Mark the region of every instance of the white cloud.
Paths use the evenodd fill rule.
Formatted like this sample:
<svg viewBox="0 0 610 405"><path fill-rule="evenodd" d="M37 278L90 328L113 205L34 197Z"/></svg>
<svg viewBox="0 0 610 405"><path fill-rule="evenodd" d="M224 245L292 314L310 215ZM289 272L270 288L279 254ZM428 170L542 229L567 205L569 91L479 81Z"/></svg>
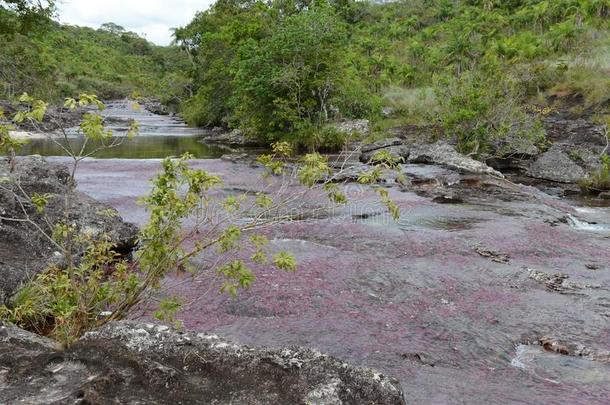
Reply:
<svg viewBox="0 0 610 405"><path fill-rule="evenodd" d="M183 26L189 23L197 12L207 9L214 0L61 0L59 4L59 19L62 23L97 28L103 23L112 22L122 26L129 30L142 35L154 43L161 45L168 45L171 40L171 28Z"/></svg>

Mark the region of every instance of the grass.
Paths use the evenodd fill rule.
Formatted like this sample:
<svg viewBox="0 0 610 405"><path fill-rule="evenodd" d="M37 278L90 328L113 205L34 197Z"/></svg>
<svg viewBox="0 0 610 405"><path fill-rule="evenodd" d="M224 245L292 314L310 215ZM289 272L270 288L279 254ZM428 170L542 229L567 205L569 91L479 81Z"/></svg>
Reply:
<svg viewBox="0 0 610 405"><path fill-rule="evenodd" d="M399 114L405 118L409 119L414 124L418 124L425 123L430 113L433 113L438 107L435 94L434 89L430 87L418 88L407 88L394 86L387 89L382 100L384 107L391 108L394 114Z"/></svg>

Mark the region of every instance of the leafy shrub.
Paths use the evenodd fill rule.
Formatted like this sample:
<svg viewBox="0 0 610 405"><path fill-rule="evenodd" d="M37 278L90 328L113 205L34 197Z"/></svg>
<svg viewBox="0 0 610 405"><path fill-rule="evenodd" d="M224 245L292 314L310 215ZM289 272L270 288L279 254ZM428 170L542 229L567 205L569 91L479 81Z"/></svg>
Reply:
<svg viewBox="0 0 610 405"><path fill-rule="evenodd" d="M580 183L581 188L585 191L590 192L599 192L606 191L610 190L610 157L608 154L604 154L601 158L601 164L600 168L595 171L589 176Z"/></svg>
<svg viewBox="0 0 610 405"><path fill-rule="evenodd" d="M489 152L496 141L504 139L510 133L519 137L527 136L536 137L540 136L539 131L530 132L540 127L527 122L534 119L526 115L524 108L519 101L520 97L517 86L510 79L485 72L467 72L458 78L445 81L438 89L437 97L439 101L440 111L438 118L447 136L457 141L457 147L460 152L476 155L483 152Z"/></svg>

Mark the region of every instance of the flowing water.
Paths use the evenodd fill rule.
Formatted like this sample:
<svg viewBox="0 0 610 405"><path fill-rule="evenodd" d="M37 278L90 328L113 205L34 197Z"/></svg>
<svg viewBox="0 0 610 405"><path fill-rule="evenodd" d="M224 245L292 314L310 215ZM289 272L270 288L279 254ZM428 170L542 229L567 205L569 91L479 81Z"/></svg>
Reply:
<svg viewBox="0 0 610 405"><path fill-rule="evenodd" d="M515 403L528 404L607 404L610 397L610 348L610 208L559 199L525 189L520 198L477 201L448 205L435 203L412 192L389 188L390 195L400 207L404 217L397 223L390 220L369 188L359 188L352 203L331 215L277 225L265 231L273 248L293 250L300 266L295 274L276 273L265 266L256 267L257 283L236 299L217 293L218 281L204 275L188 282L177 275L168 280L182 282L174 291L190 303L179 316L187 328L217 333L246 344L279 346L295 344L314 347L358 365L373 367L400 380L408 403L431 404ZM159 171L159 160L138 158L136 149L124 155L115 150L106 156L116 159L92 159L84 161L78 174L79 189L116 207L127 220L142 224L147 214L134 201L150 189L148 180ZM185 150L198 147L200 135L172 118L146 115L143 138L181 139L146 156L179 155L174 146L183 145ZM192 164L224 177L224 192L249 189L257 181L260 171L246 164L217 160L218 153L203 154ZM552 350L540 343L547 336L581 351ZM135 116L133 112L117 107L117 115Z"/></svg>

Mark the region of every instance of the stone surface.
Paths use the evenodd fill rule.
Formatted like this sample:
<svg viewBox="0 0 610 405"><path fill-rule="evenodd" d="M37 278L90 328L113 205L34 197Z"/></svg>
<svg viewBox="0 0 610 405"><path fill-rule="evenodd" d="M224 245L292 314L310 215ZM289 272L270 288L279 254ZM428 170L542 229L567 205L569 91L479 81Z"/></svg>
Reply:
<svg viewBox="0 0 610 405"><path fill-rule="evenodd" d="M215 128L210 130L207 135L203 138L202 142L209 144L217 144L235 147L256 146L260 146L260 143L255 140L247 138L239 129L234 129L230 131L226 131L219 128Z"/></svg>
<svg viewBox="0 0 610 405"><path fill-rule="evenodd" d="M341 361L313 350L294 347L279 349L254 348L233 344L214 335L181 332L159 325L121 322L109 324L97 331L90 332L68 349L61 351L50 341L11 326L0 327L0 397L3 403L47 404L51 403L72 404L266 404L362 404L397 405L405 403L398 382L370 369L355 368Z"/></svg>
<svg viewBox="0 0 610 405"><path fill-rule="evenodd" d="M410 150L409 159L409 163L431 163L445 166L463 173L486 174L502 178L504 177L501 173L481 162L463 155L456 151L454 147L446 143L440 142L432 144L425 144L413 146Z"/></svg>
<svg viewBox="0 0 610 405"><path fill-rule="evenodd" d="M519 359L516 347L524 337L551 336L562 341L578 343L595 350L607 350L610 295L610 207L580 207L580 202L550 196L533 188L485 175L467 174L428 164L405 165L405 175L410 181L416 176L421 179L419 187L341 185L350 203L336 207L333 215L285 222L263 230L274 252L285 250L295 253L299 267L296 273L275 272L268 265L254 266L257 282L235 299L217 292L221 284L205 270L192 281L172 275L166 281L172 292L189 303L178 316L188 329L216 333L247 345L282 347L293 345L314 347L355 365L371 367L400 380L410 404L444 403L562 403L605 404L609 393L609 364L583 359L559 357L549 364L549 355L562 355L542 351L536 361L521 369L512 363ZM93 160L84 162L79 173L79 189L114 205L126 219L142 223L148 218L135 199L150 190L148 179L161 169L158 161L126 160ZM255 186L263 169L215 159L193 161L192 166L223 176L226 188L243 189ZM596 286L560 293L535 280L524 267L551 274L564 273L575 286ZM375 190L384 187L399 206L403 217L393 222ZM431 199L441 194L452 193L464 200L463 204L436 204ZM511 258L507 264L482 255L478 251L496 252ZM328 206L326 195L306 201L311 208ZM208 269L214 258L202 258L196 268ZM562 219L570 215L582 221L577 223ZM422 195L418 189L430 187L430 192Z"/></svg>
<svg viewBox="0 0 610 405"><path fill-rule="evenodd" d="M528 171L528 175L535 178L564 183L574 183L578 182L586 177L586 172L576 163L558 146L553 146L533 163Z"/></svg>
<svg viewBox="0 0 610 405"><path fill-rule="evenodd" d="M395 138L388 138L376 141L371 143L365 144L361 146L361 153L365 153L382 149L388 148L394 146L398 146L403 144L403 141L399 138L393 137Z"/></svg>
<svg viewBox="0 0 610 405"><path fill-rule="evenodd" d="M170 115L170 112L165 104L161 103L158 99L149 98L138 101L143 105L145 109L154 114L161 115Z"/></svg>
<svg viewBox="0 0 610 405"><path fill-rule="evenodd" d="M137 230L135 225L124 223L116 210L105 204L100 203L80 192L74 192L71 196L68 211L64 210L70 177L67 167L59 164L51 164L39 157L34 156L25 158L18 158L15 167L15 171L11 173L8 163L4 160L0 160L0 178L6 179L0 186L0 217L25 220L27 214L35 224L5 220L0 220L0 299L10 295L20 283L30 278L43 269L49 260L57 256L57 248L35 227L38 226L49 235L53 232L49 225L65 220L66 211L68 216L68 221L82 231L95 235L107 234L116 245L119 252L127 253L135 246ZM44 214L47 218L37 212L32 203L23 194L30 196L36 193L43 195L47 193L49 201Z"/></svg>
<svg viewBox="0 0 610 405"><path fill-rule="evenodd" d="M406 162L409 155L409 148L404 145L395 145L386 147L368 151L361 154L360 157L360 161L364 163L370 163L376 153L383 151L387 152L394 158L404 163Z"/></svg>

